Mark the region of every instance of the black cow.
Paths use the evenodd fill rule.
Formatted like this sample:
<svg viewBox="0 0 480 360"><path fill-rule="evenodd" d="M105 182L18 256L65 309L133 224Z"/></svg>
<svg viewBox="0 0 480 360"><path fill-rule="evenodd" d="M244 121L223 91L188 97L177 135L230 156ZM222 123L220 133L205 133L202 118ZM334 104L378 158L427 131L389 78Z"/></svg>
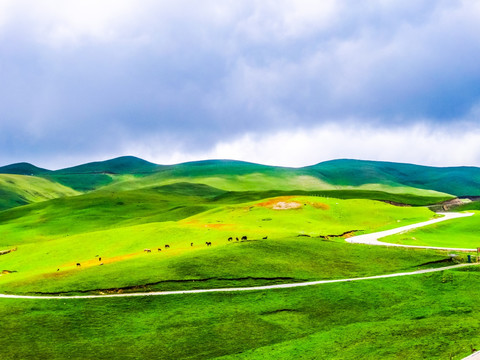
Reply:
<svg viewBox="0 0 480 360"><path fill-rule="evenodd" d="M79 267L82 265L79 263L77 263L76 266Z"/></svg>
<svg viewBox="0 0 480 360"><path fill-rule="evenodd" d="M247 236L242 236L241 240L244 241L248 240L247 239Z"/></svg>
<svg viewBox="0 0 480 360"><path fill-rule="evenodd" d="M230 238L229 236L228 241L232 241L233 240L231 236Z"/></svg>
<svg viewBox="0 0 480 360"><path fill-rule="evenodd" d="M169 248L171 247L167 244L163 247L168 248Z"/></svg>
<svg viewBox="0 0 480 360"><path fill-rule="evenodd" d="M207 247L208 246L211 246L213 244L210 242L206 242Z"/></svg>

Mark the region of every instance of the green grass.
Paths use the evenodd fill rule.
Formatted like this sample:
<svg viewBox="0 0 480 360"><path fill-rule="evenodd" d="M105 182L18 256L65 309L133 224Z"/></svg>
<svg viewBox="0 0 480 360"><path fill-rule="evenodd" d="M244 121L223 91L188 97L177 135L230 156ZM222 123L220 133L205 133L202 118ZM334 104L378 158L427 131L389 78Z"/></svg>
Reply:
<svg viewBox="0 0 480 360"><path fill-rule="evenodd" d="M94 162L46 173L42 175L47 178L83 192L96 190L110 184L127 179L135 179L155 172L163 167L138 158L130 156L125 156L109 160Z"/></svg>
<svg viewBox="0 0 480 360"><path fill-rule="evenodd" d="M231 160L209 160L164 166L158 165L130 156L84 164L65 169L53 171L38 168L30 164L23 163L0 167L0 172L40 175L80 191L91 191L106 186L113 186L112 190L130 190L167 184L173 182L193 182L206 184L226 190L246 191L285 190L344 190L352 187L392 193L404 193L420 195L433 196L452 194L459 196L470 196L479 195L480 169L475 167L457 167L441 168L386 162L351 160L346 159L329 161L312 166L297 168L276 167ZM132 175L127 182L122 175Z"/></svg>
<svg viewBox="0 0 480 360"><path fill-rule="evenodd" d="M319 236L339 235L349 231L360 233L385 229L430 219L434 214L425 208L397 207L385 203L368 200L351 200L298 196L265 199L261 201L237 204L218 204L215 200L217 193L214 189L199 187L184 195L175 194L175 188L166 194L156 189L118 193L97 192L69 199L60 199L2 212L0 247L7 249L16 247L18 251L2 256L2 267L16 272L0 278L0 290L11 292L49 292L103 289L158 283L154 288L191 287L190 283L175 283L170 280L208 280L194 285L202 287L254 284L270 279L286 282L376 274L412 268L420 264L445 258L444 254L430 252L414 253L401 249L394 257L389 249L362 247L346 243L343 238L331 237L331 241L323 241ZM298 207L286 210L275 210L273 206L280 203L293 204ZM245 235L253 242L228 242L227 237L240 238ZM169 243L170 249L158 253L156 249ZM145 248L153 249L154 253L148 254L142 253ZM213 247L205 247L205 241L212 241ZM96 255L102 258L103 266L99 266ZM77 262L83 264L81 270L74 267ZM202 198L196 192L206 192Z"/></svg>
<svg viewBox="0 0 480 360"><path fill-rule="evenodd" d="M477 330L480 308L477 298L477 288L480 272L466 269L417 276L323 285L313 287L242 293L224 293L131 298L76 300L18 300L0 299L0 315L2 319L2 335L0 339L2 359L113 359L371 359L460 359L470 353L470 344L478 348L480 337Z"/></svg>
<svg viewBox="0 0 480 360"><path fill-rule="evenodd" d="M179 220L210 208L207 204L209 195L201 196L175 193L153 188L135 191L117 192L98 191L79 196L67 198L61 198L8 210L0 213L0 228L4 235L3 244L8 245L17 244L25 242L36 242L75 234L152 222L171 221Z"/></svg>
<svg viewBox="0 0 480 360"><path fill-rule="evenodd" d="M480 226L480 213L476 210L474 215L469 217L449 220L444 222L413 230L407 233L394 235L380 239L386 242L411 245L430 246L442 247L463 248L475 249L480 247L480 239L478 230Z"/></svg>
<svg viewBox="0 0 480 360"><path fill-rule="evenodd" d="M342 159L324 162L310 167L302 168L306 171L323 179L327 182L334 185L343 185L358 186L366 184L377 183L394 186L407 186L416 188L434 190L459 196L467 196L480 195L480 168L476 167L433 167L387 162L369 161Z"/></svg>
<svg viewBox="0 0 480 360"><path fill-rule="evenodd" d="M80 193L72 189L51 181L35 176L13 175L9 174L0 174L0 211L3 210L31 203L38 202L61 197L74 196L80 194Z"/></svg>
<svg viewBox="0 0 480 360"><path fill-rule="evenodd" d="M249 286L374 275L447 265L451 263L430 263L447 259L447 252L349 244L339 235L352 230L357 234L387 229L431 219L435 214L426 208L393 206L382 201L415 205L431 204L452 197L445 194L386 183L368 184L355 188L329 185L322 177L307 174L302 170L263 167L255 164L215 161L154 168L148 162L121 160L97 163L50 175L90 193L43 201L0 212L0 250L17 249L0 257L0 270L17 271L0 275L0 293L28 294L53 293L68 294L165 290ZM448 353L460 358L468 353L468 345L480 343L480 339L472 327L477 321L478 307L474 299L475 283L480 273L466 270L411 277L239 294L214 294L116 299L31 301L0 299L1 330L0 353L2 359L113 359L200 359L217 358L279 359L438 358ZM474 237L476 223L459 224L446 232ZM34 177L45 182L58 189L60 185ZM245 235L249 241L234 241Z"/></svg>

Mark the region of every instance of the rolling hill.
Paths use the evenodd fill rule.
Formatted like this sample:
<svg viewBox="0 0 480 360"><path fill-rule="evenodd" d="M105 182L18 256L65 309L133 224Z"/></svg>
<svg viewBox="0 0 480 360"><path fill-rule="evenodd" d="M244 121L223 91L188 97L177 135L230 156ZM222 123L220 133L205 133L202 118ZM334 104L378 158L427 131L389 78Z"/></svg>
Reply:
<svg viewBox="0 0 480 360"><path fill-rule="evenodd" d="M369 198L416 205L432 204L447 200L456 196L480 196L480 168L472 167L433 167L387 162L342 159L323 162L315 165L299 168L278 167L233 160L210 160L190 162L173 165L159 165L131 156L124 156L114 159L88 163L54 171L40 168L28 163L19 163L0 167L0 174L33 175L37 178L42 178L82 193L103 190L115 192L151 188L179 183L202 184L226 192L260 192L277 191L279 196L282 192L324 192L331 191L334 196L345 198ZM4 202L3 209L32 202L28 197L10 199ZM0 191L7 191L4 185L0 184ZM404 198L413 197L417 199L409 201ZM327 192L322 196L329 196Z"/></svg>
<svg viewBox="0 0 480 360"><path fill-rule="evenodd" d="M0 174L0 294L52 295L115 294L161 290L184 290L258 286L397 273L433 268L454 260L445 251L378 247L347 243L346 237L383 230L440 217L425 206L393 206L398 204L425 205L451 199L450 191L477 192L476 168L432 168L401 164L339 160L302 168L275 167L229 160L212 160L164 166L156 165L134 157L124 157L54 171L38 168L26 163L0 168L0 172L22 172L36 175ZM3 320L4 336L0 337L0 347L5 358L66 358L75 350L80 358L131 358L188 359L247 354L247 358L264 359L263 347L288 353L287 358L301 358L304 346L324 349L331 339L322 339L326 330L343 334L347 325L350 337L362 344L369 340L361 335L381 327L395 331L395 336L365 350L350 349L351 358L362 358L373 352L381 355L386 345L409 350L409 335L416 339L420 333L427 343L434 343L438 325L452 327L441 344L450 344L450 339L464 339L466 329L473 329L468 341L476 338L474 318L465 324L477 308L470 283L477 274L451 270L434 275L413 276L400 280L384 279L358 284L344 283L310 290L298 288L240 294L210 293L170 297L74 299L63 301L1 299L0 314ZM477 223L459 224L453 229L474 239ZM397 332L398 320L409 322L404 332ZM435 236L435 242L444 234L452 234L448 229ZM466 255L459 255L454 261L466 261ZM449 245L455 237L443 236ZM339 347L335 344L331 346L331 354ZM53 342L58 348L50 350Z"/></svg>
<svg viewBox="0 0 480 360"><path fill-rule="evenodd" d="M475 196L480 195L480 168L474 167L433 167L399 163L342 159L324 162L304 169L310 171L318 177L327 179L328 182L335 185L346 185L357 186L375 183L395 186L402 185L417 188L434 190L451 194L458 196Z"/></svg>
<svg viewBox="0 0 480 360"><path fill-rule="evenodd" d="M0 174L0 211L14 207L36 202L40 202L56 198L63 197L74 196L80 194L79 192L67 187L40 177L20 175L4 174Z"/></svg>
<svg viewBox="0 0 480 360"><path fill-rule="evenodd" d="M29 163L23 162L21 163L17 163L8 165L1 167L0 168L0 174L5 174L28 175L34 175L45 174L51 172L50 170L45 169L37 167L36 166Z"/></svg>

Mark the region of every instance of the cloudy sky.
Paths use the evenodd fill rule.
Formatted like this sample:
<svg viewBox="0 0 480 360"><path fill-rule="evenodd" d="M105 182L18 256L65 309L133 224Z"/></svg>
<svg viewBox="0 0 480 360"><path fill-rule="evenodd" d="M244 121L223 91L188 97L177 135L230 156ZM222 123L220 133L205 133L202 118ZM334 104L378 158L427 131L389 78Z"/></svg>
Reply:
<svg viewBox="0 0 480 360"><path fill-rule="evenodd" d="M480 164L480 3L475 1L303 0L171 0L0 0L0 165L23 161L52 169L124 155L132 155L163 164L210 158L228 158L274 165L301 166L337 158L351 158L395 161L440 166Z"/></svg>

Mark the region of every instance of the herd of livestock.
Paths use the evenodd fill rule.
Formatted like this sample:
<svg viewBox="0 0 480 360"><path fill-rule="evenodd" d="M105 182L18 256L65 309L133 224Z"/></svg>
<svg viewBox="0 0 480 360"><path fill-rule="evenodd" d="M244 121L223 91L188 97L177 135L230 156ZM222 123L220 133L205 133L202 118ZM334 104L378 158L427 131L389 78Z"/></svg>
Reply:
<svg viewBox="0 0 480 360"><path fill-rule="evenodd" d="M237 237L235 237L236 242L237 241L247 241L247 236L243 235L240 239ZM150 253L153 251L149 248L145 248L143 251L146 253ZM207 246L211 246L212 244L213 243L208 241L204 243ZM170 248L170 246L169 244L165 244L164 247L166 249ZM98 265L103 265L103 263L101 261L102 258L100 256L98 259L101 263ZM227 240L230 242L231 241L233 241L233 237L229 237ZM159 247L158 249L157 247L157 252L161 252L162 250L163 249ZM77 268L78 267L82 267L80 263L76 263ZM192 243L191 241L190 246L193 247L194 245L193 241ZM263 237L263 239L267 239L267 237ZM59 269L56 270L59 271Z"/></svg>

